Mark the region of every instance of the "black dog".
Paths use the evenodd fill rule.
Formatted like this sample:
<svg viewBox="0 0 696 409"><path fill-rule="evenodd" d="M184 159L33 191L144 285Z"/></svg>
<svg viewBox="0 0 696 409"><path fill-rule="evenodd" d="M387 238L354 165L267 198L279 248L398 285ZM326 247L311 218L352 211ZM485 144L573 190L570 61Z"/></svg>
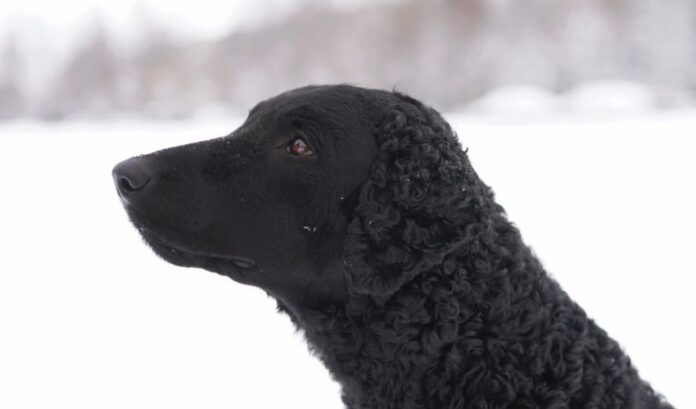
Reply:
<svg viewBox="0 0 696 409"><path fill-rule="evenodd" d="M278 300L278 306L305 332L310 345L342 385L344 403L350 408L555 408L671 408L639 376L617 343L593 322L546 273L471 166L450 127L437 112L402 94L341 85L304 87L257 104L241 128L224 138L164 150L119 163L112 174L130 219L156 253L175 265L200 267L264 289Z"/></svg>

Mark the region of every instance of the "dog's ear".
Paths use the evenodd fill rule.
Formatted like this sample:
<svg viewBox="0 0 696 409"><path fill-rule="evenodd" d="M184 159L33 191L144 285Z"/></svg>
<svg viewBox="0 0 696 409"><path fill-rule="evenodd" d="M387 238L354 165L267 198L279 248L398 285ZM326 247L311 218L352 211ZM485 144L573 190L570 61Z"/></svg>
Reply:
<svg viewBox="0 0 696 409"><path fill-rule="evenodd" d="M447 254L460 247L479 230L487 228L486 216L493 204L492 194L476 175L451 128L436 111L405 95L395 94L399 100L375 132L378 154L372 166L370 178L363 186L349 228L344 260L350 289L355 293L381 297L388 296L420 273L441 262Z"/></svg>

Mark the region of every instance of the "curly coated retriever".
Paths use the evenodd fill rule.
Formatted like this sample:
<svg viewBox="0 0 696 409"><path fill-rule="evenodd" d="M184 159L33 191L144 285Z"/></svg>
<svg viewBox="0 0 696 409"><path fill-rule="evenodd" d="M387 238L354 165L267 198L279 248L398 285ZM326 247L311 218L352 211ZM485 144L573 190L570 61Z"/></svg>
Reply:
<svg viewBox="0 0 696 409"><path fill-rule="evenodd" d="M258 287L276 298L279 306L305 334L310 346L342 385L343 400L348 408L474 408L478 409L523 408L575 409L672 408L640 376L620 347L551 279L494 199L492 191L477 176L451 128L436 111L401 93L339 85L302 87L261 102L251 110L243 126L224 138L172 148L126 160L113 169L114 182L128 215L154 252L175 265L203 268Z"/></svg>

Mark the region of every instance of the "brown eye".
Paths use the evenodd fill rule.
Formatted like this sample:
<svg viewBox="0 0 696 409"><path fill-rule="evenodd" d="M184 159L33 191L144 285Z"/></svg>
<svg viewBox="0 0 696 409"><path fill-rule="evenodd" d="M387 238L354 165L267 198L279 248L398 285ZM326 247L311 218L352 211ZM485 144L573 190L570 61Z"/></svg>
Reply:
<svg viewBox="0 0 696 409"><path fill-rule="evenodd" d="M287 152L296 156L310 156L314 155L314 153L304 140L300 138L294 138L287 146Z"/></svg>

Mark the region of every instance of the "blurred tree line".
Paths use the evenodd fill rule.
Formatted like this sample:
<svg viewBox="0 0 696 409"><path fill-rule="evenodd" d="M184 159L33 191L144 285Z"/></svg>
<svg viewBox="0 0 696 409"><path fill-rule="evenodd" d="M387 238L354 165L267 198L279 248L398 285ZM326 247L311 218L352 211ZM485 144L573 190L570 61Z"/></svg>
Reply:
<svg viewBox="0 0 696 409"><path fill-rule="evenodd" d="M667 104L677 94L696 94L696 1L690 0L407 0L367 3L356 9L336 9L308 0L287 18L250 29L232 32L217 41L178 41L150 21L139 47L124 49L98 18L65 63L57 67L40 92L29 93L21 86L28 81L22 78L28 64L12 35L0 47L0 119L31 115L52 120L70 117L109 117L122 114L164 118L187 117L208 107L236 111L248 109L254 102L286 89L310 83L346 82L367 86L402 89L434 104L441 109L454 109L498 86L523 83L540 86L561 93L589 80L625 79L646 83Z"/></svg>

